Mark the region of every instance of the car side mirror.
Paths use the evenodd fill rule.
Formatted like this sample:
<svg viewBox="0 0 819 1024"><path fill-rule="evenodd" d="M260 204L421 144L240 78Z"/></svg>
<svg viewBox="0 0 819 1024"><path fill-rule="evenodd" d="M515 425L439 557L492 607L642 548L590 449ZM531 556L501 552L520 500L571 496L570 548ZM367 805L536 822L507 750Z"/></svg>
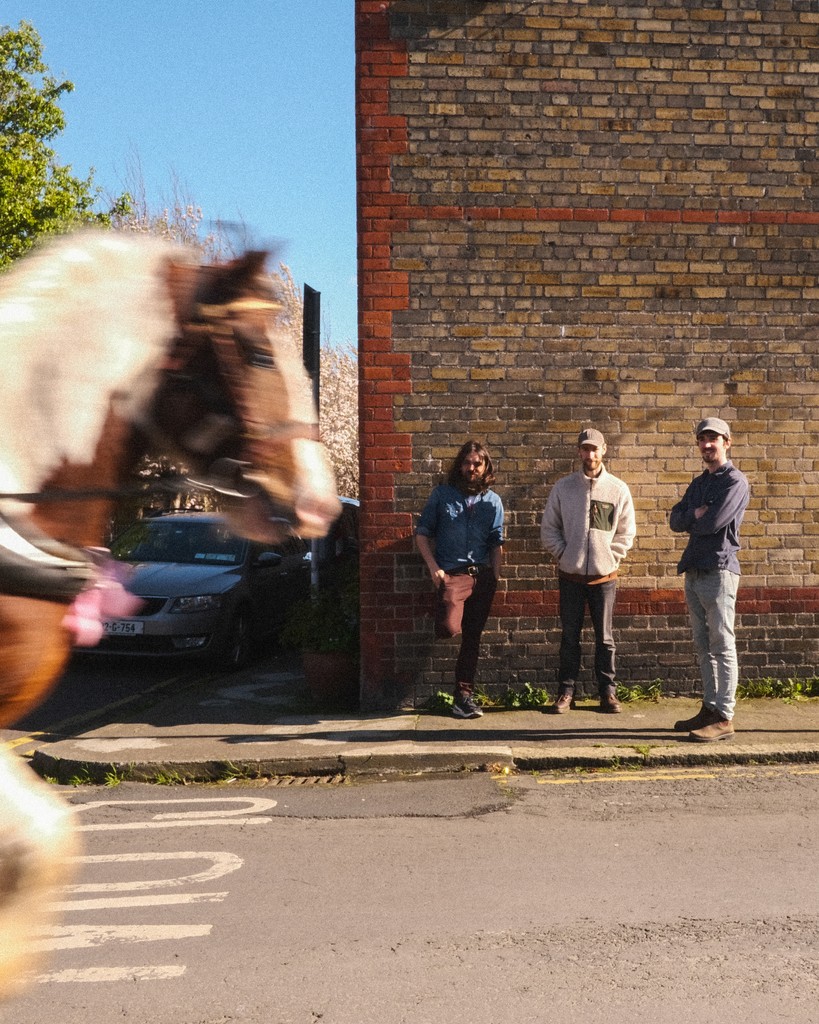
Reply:
<svg viewBox="0 0 819 1024"><path fill-rule="evenodd" d="M281 553L270 551L264 551L254 561L254 566L261 568L274 568L279 566L283 561Z"/></svg>

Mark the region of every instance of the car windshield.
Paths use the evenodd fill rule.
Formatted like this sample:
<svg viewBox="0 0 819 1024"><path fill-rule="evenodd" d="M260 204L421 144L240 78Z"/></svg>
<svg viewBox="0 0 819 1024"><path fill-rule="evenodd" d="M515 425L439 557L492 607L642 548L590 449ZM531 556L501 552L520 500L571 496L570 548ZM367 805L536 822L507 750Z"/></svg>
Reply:
<svg viewBox="0 0 819 1024"><path fill-rule="evenodd" d="M142 520L131 527L112 543L111 554L118 560L132 562L165 562L187 564L220 565L238 565L243 561L247 542L230 533L222 524L210 522L191 522L160 520Z"/></svg>

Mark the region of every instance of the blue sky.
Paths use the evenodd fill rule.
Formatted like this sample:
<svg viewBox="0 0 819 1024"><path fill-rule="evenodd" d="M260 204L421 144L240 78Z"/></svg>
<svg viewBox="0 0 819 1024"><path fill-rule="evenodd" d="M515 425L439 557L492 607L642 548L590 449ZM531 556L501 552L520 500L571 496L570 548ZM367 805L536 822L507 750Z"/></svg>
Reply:
<svg viewBox="0 0 819 1024"><path fill-rule="evenodd" d="M52 143L60 163L70 164L75 174L84 177L93 167L95 182L112 196L124 190L135 162L140 166L150 204L160 209L172 195L174 178L209 219L246 223L257 248L277 244L299 287L306 282L321 292L323 331L332 344L356 341L354 73L353 0L0 0L0 24L16 26L23 19L33 24L44 41L44 60L55 77L72 81L76 89L62 101L68 128Z"/></svg>

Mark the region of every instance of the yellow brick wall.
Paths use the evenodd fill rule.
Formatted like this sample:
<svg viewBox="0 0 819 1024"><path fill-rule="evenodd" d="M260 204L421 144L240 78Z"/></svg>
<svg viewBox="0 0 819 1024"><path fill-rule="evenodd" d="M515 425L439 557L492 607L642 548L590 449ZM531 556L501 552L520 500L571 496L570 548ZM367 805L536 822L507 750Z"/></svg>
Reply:
<svg viewBox="0 0 819 1024"><path fill-rule="evenodd" d="M358 0L359 201L362 248L362 351L376 367L383 352L406 359L410 388L393 396L390 429L405 436L408 456L388 482L389 506L407 536L377 568L378 586L364 594L364 613L375 640L366 672L368 693L423 694L446 680L451 650L430 645L427 584L410 540L412 519L461 441L476 435L492 450L509 519L508 578L488 635L484 667L491 685L552 681L555 661L554 570L540 548L537 524L551 484L570 469L579 426L594 423L609 439L608 468L630 484L637 508L639 538L622 571L618 625L622 671L635 678L663 678L679 689L697 688L687 624L678 604L665 607L657 594L680 589L675 565L685 540L669 533L666 514L700 465L691 429L704 414L721 415L734 426L736 464L750 477L753 497L743 527L740 640L743 674L814 674L819 652L819 341L819 78L819 11L799 0L771 4L639 5L396 0L389 4ZM364 437L362 484L365 544L377 534L366 510L369 485L384 493L385 480L368 477L368 451L377 452L385 437L374 430ZM404 289L387 310L366 282L378 280L378 265L401 273ZM631 613L642 601L665 610L642 618ZM366 367L362 379L362 409L367 416L369 393Z"/></svg>

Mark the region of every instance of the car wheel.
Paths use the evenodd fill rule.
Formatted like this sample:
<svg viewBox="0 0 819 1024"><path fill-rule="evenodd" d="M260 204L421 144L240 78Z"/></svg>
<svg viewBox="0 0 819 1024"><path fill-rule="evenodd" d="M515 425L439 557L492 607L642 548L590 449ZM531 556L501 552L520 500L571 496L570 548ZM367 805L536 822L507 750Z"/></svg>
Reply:
<svg viewBox="0 0 819 1024"><path fill-rule="evenodd" d="M246 608L240 607L234 613L225 636L222 659L222 666L228 670L236 670L245 667L251 660L253 649L253 644L250 611Z"/></svg>

